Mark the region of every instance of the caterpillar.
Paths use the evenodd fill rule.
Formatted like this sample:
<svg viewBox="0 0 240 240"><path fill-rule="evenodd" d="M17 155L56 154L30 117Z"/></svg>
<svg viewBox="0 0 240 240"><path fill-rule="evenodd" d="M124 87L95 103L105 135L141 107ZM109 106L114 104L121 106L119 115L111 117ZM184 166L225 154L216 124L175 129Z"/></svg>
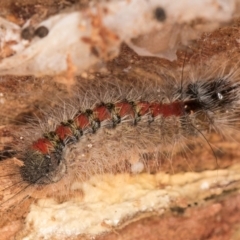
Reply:
<svg viewBox="0 0 240 240"><path fill-rule="evenodd" d="M125 141L123 144L125 149L134 147L140 153L138 157L137 162L141 161L146 162L145 156L141 153L141 149L148 149L151 144L155 148L176 142L182 142L184 137L195 136L215 128L216 115L220 116L221 121L226 113L231 120L237 119L232 115L236 114L238 99L239 84L230 82L228 78L218 78L206 80L200 80L193 83L189 83L172 90L167 95L165 90L161 92L161 87L156 86L157 91L153 92L153 86L151 91L133 98L130 96L123 96L119 93L112 97L113 101L101 101L88 107L80 108L77 111L72 117L62 122L52 131L44 133L42 137L33 142L29 149L26 150L22 159L24 164L20 169L20 173L23 180L29 183L36 184L47 184L58 181L66 174L68 164L63 157L64 148L70 145L83 142L82 153L84 156L75 164L79 168L86 163L92 162L99 165L99 169L93 171L99 174L105 168L105 164L116 166L121 164L125 165L125 161L119 163L112 160L112 163L102 162L101 157L101 152L96 148L106 141L113 148L117 144L112 144L117 135L120 140L119 132L125 132L122 137ZM154 132L157 132L155 138L149 140L149 135ZM88 151L94 152L88 160L86 156ZM117 91L105 84L111 93ZM112 148L107 156L102 158L108 159L111 155ZM128 95L135 89L132 87L127 91ZM159 94L160 99L153 96ZM140 141L136 141L138 137L141 137ZM156 148L153 152L159 152Z"/></svg>

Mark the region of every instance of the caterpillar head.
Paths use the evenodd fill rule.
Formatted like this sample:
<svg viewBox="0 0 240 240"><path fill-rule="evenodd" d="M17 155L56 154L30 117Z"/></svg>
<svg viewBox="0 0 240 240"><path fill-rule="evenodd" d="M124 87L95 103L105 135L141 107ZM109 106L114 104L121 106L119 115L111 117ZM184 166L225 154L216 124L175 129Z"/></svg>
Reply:
<svg viewBox="0 0 240 240"><path fill-rule="evenodd" d="M33 150L29 150L25 152L23 160L24 164L25 165L21 167L20 172L23 180L34 184L47 184L57 182L64 176L67 170L67 167L65 161L60 157L60 153L56 152L52 152L51 154L44 154L38 151Z"/></svg>

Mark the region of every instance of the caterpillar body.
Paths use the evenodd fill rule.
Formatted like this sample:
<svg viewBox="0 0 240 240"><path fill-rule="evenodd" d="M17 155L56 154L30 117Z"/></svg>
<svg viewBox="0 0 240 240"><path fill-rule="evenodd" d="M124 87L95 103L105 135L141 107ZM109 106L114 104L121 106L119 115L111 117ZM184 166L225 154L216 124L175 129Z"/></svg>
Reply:
<svg viewBox="0 0 240 240"><path fill-rule="evenodd" d="M66 120L57 125L54 131L44 133L42 137L33 142L24 154L23 160L24 164L20 169L20 173L24 181L35 184L47 184L57 181L63 177L69 168L68 164L63 156L63 152L66 146L82 142L88 144L80 152L81 158L74 165L80 168L82 164L85 170L89 171L85 163L92 163L100 166L94 173L100 173L109 167L123 166L127 160L127 155L120 163L117 157L121 158L128 149L138 149L139 155L135 161L141 161L146 164L145 148L160 154L165 151L166 146L170 144L181 142L186 138L203 134L217 128L215 123L225 118L230 119L223 124L233 125L237 123L237 119L239 99L239 91L240 87L239 83L232 82L228 77L220 77L211 79L204 79L174 87L167 92L162 90L162 86L151 87L151 93L143 83L142 87L145 91L144 96L139 88L138 84L130 84L124 91L120 90L103 82L103 86L106 86L113 100L109 101L103 100L83 108L79 107L73 117ZM101 145L109 144L110 148L107 156L100 152L102 149ZM115 151L115 147L119 148L117 156L110 152ZM112 163L108 158L112 155ZM222 127L218 125L218 131ZM107 159L108 163L101 159ZM121 137L120 132L125 136ZM125 138L123 143L121 138ZM94 152L86 154L90 151Z"/></svg>

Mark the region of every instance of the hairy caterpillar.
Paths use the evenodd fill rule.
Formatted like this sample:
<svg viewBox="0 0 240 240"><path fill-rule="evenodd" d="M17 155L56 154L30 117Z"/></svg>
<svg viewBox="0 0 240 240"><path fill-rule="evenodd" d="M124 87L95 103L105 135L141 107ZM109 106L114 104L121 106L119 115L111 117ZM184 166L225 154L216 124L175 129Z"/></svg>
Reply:
<svg viewBox="0 0 240 240"><path fill-rule="evenodd" d="M51 192L62 191L66 196L70 196L70 187L71 183L84 180L95 174L126 172L135 173L150 169L152 162L155 168L161 168L159 163L164 159L171 159L175 147L183 148L190 141L200 138L205 138L209 132L216 131L225 134L225 128L237 127L239 116L239 81L238 72L233 69L228 72L225 68L220 74L211 75L205 74L182 81L180 77L165 74L161 75L161 80L151 81L145 79L126 82L122 82L117 79L107 78L82 83L76 98L72 101L62 103L60 107L47 115L46 120L42 125L42 132L39 131L40 126L27 128L22 140L23 144L19 146L20 151L19 158L21 162L7 166L9 180L1 186L2 199L0 206L4 209L28 198Z"/></svg>
<svg viewBox="0 0 240 240"><path fill-rule="evenodd" d="M239 86L238 83L231 83L228 78L216 78L183 85L166 94L159 86L151 87L151 91L147 90L142 97L142 95L131 97L131 93L136 90L132 86L128 91L124 90L124 95L107 85L103 84L113 96L107 98L112 99L108 101L104 99L95 104L90 104L78 110L73 116L57 125L54 131L44 133L42 138L37 139L26 151L23 158L24 165L20 169L20 173L24 181L35 184L46 184L59 181L66 173L69 165L63 157L64 148L69 145L79 142L83 149L79 151L80 156L78 162L73 164L77 167L81 169L84 164L88 165L92 163L92 168L99 166L99 169L92 170L93 172L100 173L112 167L125 165L127 159L127 155L119 164L119 159L113 160L107 159L116 154L112 153L113 149L119 146L121 150L117 150L119 156L125 153L130 146L130 149L135 148L139 154L137 162L141 161L145 163L144 149L152 149L151 151L161 155L162 150L157 150L161 147L165 150L167 144L177 143L190 136L196 136L215 127L214 123L217 121L216 114L223 120L223 114L227 114L232 119L236 118L232 115L236 113L236 104L239 100L238 95ZM99 146L105 142L110 145L105 149ZM122 147L118 142L121 137L121 131L123 140ZM160 99L156 98L156 94L160 96ZM83 166L84 170L89 166ZM152 133L153 138L149 139ZM147 86L142 86L145 90ZM82 174L87 174L81 170ZM110 146L111 150L107 151ZM141 136L140 140L137 139Z"/></svg>

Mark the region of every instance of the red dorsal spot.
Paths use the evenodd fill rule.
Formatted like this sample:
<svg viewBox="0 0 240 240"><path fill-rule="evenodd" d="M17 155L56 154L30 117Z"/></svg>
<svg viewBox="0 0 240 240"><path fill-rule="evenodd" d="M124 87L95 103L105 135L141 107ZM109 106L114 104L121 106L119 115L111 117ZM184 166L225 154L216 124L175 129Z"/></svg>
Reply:
<svg viewBox="0 0 240 240"><path fill-rule="evenodd" d="M182 116L184 113L184 106L183 102L175 102L168 104L163 104L155 102L156 103L151 103L150 110L151 108L152 116L155 117L159 115L163 115L164 117L175 116Z"/></svg>
<svg viewBox="0 0 240 240"><path fill-rule="evenodd" d="M72 132L70 127L61 125L60 125L56 128L55 132L61 140L63 140L69 136L72 136Z"/></svg>
<svg viewBox="0 0 240 240"><path fill-rule="evenodd" d="M103 105L101 106L97 106L94 110L93 108L93 113L95 118L99 119L100 123L101 122L105 120L111 119L111 114L107 108L107 107Z"/></svg>
<svg viewBox="0 0 240 240"><path fill-rule="evenodd" d="M90 122L88 117L83 113L80 113L79 115L74 118L74 122L75 122L77 127L81 129L85 128L90 126Z"/></svg>
<svg viewBox="0 0 240 240"><path fill-rule="evenodd" d="M149 113L150 104L151 103L147 102L141 101L143 102L138 102L136 105L136 110L139 115L140 116L147 115L145 114Z"/></svg>
<svg viewBox="0 0 240 240"><path fill-rule="evenodd" d="M52 143L47 139L45 138L41 138L39 139L32 144L32 147L33 149L38 151L44 154L48 154L51 150L49 149L53 148L53 147Z"/></svg>
<svg viewBox="0 0 240 240"><path fill-rule="evenodd" d="M120 102L115 104L115 109L117 114L121 117L127 116L131 116L133 117L135 116L135 112L134 112L132 104L126 101L122 102Z"/></svg>

